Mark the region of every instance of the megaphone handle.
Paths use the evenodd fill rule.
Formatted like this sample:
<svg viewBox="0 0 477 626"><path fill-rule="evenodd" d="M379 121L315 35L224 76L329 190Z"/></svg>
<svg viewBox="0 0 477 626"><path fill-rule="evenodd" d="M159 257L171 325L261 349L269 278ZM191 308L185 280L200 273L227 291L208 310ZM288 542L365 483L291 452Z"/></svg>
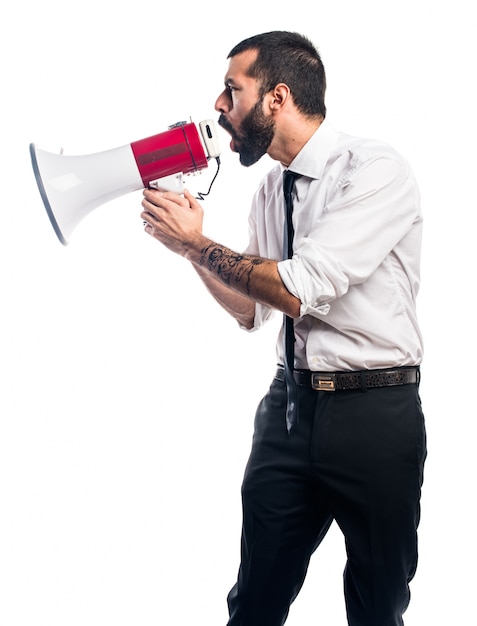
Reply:
<svg viewBox="0 0 477 626"><path fill-rule="evenodd" d="M149 182L149 187L162 191L170 191L181 194L184 192L184 188L183 173L182 172L168 176Z"/></svg>

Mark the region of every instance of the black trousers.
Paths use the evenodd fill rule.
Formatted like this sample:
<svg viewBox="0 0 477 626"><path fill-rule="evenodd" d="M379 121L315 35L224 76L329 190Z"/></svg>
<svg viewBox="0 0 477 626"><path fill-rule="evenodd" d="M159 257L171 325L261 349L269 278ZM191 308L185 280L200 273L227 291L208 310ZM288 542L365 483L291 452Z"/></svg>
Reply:
<svg viewBox="0 0 477 626"><path fill-rule="evenodd" d="M344 590L349 626L402 626L402 616L409 603L409 584L415 573L417 562L417 530L420 514L420 498L426 449L425 428L417 384L355 391L319 392L300 386L300 424L290 436L285 423L286 395L284 383L275 379L257 409L251 454L246 469L242 488L243 518L240 567L237 582L228 595L229 619L228 626L282 626L285 622L291 605L303 584L310 558L335 520L344 534L347 556L344 578Z"/></svg>

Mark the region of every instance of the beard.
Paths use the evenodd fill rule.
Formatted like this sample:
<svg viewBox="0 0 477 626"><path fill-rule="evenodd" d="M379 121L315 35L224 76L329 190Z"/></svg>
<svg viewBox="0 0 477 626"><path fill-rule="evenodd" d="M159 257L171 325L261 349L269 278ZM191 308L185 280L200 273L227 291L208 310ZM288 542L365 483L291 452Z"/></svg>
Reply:
<svg viewBox="0 0 477 626"><path fill-rule="evenodd" d="M239 131L235 131L226 118L221 114L218 121L219 125L229 132L234 142L234 149L239 155L239 159L241 164L247 167L252 165L258 161L267 151L273 139L275 132L275 125L272 119L265 116L262 109L262 105L263 99L260 99L242 121Z"/></svg>

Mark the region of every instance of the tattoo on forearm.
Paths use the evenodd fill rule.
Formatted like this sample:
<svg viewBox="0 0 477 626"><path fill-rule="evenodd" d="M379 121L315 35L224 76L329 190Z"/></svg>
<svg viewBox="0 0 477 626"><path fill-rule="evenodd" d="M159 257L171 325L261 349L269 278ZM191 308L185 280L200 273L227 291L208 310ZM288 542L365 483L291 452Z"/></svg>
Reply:
<svg viewBox="0 0 477 626"><path fill-rule="evenodd" d="M242 255L235 253L229 249L212 243L201 251L200 265L206 267L220 278L226 285L230 286L242 284L247 295L250 295L250 281L254 268L264 262L264 260L255 256Z"/></svg>

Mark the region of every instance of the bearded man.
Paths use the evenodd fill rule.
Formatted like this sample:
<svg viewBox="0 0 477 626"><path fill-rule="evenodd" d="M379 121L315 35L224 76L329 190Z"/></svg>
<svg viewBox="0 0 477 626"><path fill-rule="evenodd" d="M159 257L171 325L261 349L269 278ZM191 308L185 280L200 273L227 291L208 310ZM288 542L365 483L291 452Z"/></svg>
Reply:
<svg viewBox="0 0 477 626"><path fill-rule="evenodd" d="M216 102L220 125L231 134L231 149L238 153L242 164L249 167L267 153L277 164L264 178L254 196L249 218L250 240L246 250L238 253L206 237L202 231L203 210L193 195L145 190L141 218L146 221L145 232L190 261L213 296L246 330L259 329L276 310L284 315L284 324L277 341L277 372L257 410L251 451L243 482L243 524L241 561L237 581L228 595L229 626L282 626L304 581L310 558L335 520L343 534L347 552L344 589L349 626L401 626L409 600L409 585L417 565L417 531L426 447L425 425L419 395L422 342L416 314L422 222L418 189L409 164L388 144L338 133L325 116L325 70L316 48L304 35L276 30L246 39L231 50L224 88ZM233 388L245 389L254 367L233 374Z"/></svg>

